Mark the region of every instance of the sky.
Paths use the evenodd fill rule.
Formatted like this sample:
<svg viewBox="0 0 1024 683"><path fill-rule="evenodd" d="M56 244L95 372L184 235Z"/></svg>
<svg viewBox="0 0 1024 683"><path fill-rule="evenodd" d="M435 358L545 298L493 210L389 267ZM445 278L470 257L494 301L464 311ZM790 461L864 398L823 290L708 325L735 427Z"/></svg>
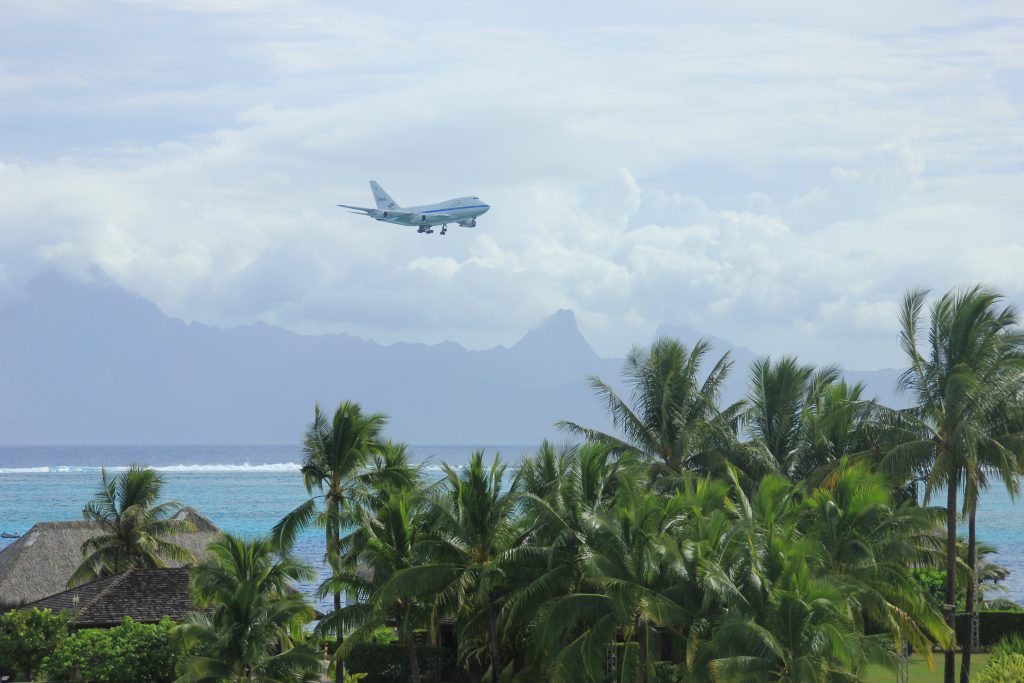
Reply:
<svg viewBox="0 0 1024 683"><path fill-rule="evenodd" d="M796 353L803 359L861 369L901 366L896 313L905 290L987 283L1024 306L1024 4L1017 1L697 2L478 3L366 2L4 0L0 23L0 304L18 296L32 276L52 269L82 280L105 278L151 300L169 315L223 327L262 321L304 333L347 332L382 342L454 340L472 349L512 343L546 315L572 308L584 334L600 354L613 357L649 340L660 323L689 326L766 354ZM475 194L493 206L476 227L427 236L350 214L335 204L371 205L370 177L405 205Z"/></svg>

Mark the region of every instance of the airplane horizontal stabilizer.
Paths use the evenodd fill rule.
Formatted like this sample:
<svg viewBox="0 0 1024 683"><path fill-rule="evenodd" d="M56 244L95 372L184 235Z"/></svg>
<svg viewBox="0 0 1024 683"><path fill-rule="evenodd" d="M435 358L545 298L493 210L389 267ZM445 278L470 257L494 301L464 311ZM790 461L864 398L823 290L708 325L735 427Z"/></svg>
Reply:
<svg viewBox="0 0 1024 683"><path fill-rule="evenodd" d="M338 204L336 206L349 209L354 210L353 212L362 212L363 214L370 215L377 210L375 209L361 207Z"/></svg>

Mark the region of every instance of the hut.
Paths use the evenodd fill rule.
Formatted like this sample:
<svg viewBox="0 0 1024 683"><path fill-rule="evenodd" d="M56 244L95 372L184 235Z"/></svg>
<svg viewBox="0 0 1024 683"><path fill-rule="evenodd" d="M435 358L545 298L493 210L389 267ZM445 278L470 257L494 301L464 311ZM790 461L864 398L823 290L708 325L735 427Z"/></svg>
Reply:
<svg viewBox="0 0 1024 683"><path fill-rule="evenodd" d="M86 540L102 533L102 526L96 522L82 521L66 522L43 522L35 524L30 531L0 552L0 611L19 607L66 591L69 579L79 566L82 559L81 547ZM208 519L191 507L184 507L172 519L191 522L193 531L176 535L174 541L191 552L197 562L205 558L207 545L220 534L220 530ZM181 566L180 562L167 562L171 566Z"/></svg>
<svg viewBox="0 0 1024 683"><path fill-rule="evenodd" d="M139 623L157 623L166 616L180 623L189 612L197 611L190 593L190 567L150 569L131 569L81 585L24 605L22 609L38 608L69 612L69 626L73 628L108 628L120 625L126 616Z"/></svg>

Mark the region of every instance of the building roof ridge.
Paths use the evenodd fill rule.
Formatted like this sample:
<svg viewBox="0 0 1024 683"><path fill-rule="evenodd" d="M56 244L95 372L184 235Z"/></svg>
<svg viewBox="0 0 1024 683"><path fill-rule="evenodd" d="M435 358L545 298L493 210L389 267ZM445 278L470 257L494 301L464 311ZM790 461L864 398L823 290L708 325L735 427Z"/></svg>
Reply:
<svg viewBox="0 0 1024 683"><path fill-rule="evenodd" d="M98 578L97 581L108 580L108 584L98 591L83 605L79 605L76 616L83 614L103 597L107 595L121 583L130 574L134 572L136 568L131 567L121 572L105 577Z"/></svg>

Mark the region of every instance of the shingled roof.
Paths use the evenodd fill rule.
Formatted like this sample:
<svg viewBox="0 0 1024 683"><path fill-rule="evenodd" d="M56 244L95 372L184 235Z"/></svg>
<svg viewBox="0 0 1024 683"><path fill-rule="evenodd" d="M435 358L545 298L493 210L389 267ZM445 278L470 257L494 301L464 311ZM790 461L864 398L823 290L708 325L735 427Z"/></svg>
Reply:
<svg viewBox="0 0 1024 683"><path fill-rule="evenodd" d="M191 598L189 567L153 569L130 569L115 575L96 580L25 605L23 609L36 608L71 612L70 625L77 628L117 626L127 616L140 623L156 623L166 616L175 621L182 621L186 614L197 609Z"/></svg>
<svg viewBox="0 0 1024 683"><path fill-rule="evenodd" d="M69 579L81 563L81 546L88 539L101 533L101 526L96 522L76 521L72 522L44 522L35 524L30 531L0 552L0 609L7 609L27 604L65 591ZM174 542L190 551L198 563L206 557L206 547L221 532L212 522L191 507L185 507L174 516L175 520L188 520L196 531L174 536ZM169 562L169 566L181 566L181 562Z"/></svg>

